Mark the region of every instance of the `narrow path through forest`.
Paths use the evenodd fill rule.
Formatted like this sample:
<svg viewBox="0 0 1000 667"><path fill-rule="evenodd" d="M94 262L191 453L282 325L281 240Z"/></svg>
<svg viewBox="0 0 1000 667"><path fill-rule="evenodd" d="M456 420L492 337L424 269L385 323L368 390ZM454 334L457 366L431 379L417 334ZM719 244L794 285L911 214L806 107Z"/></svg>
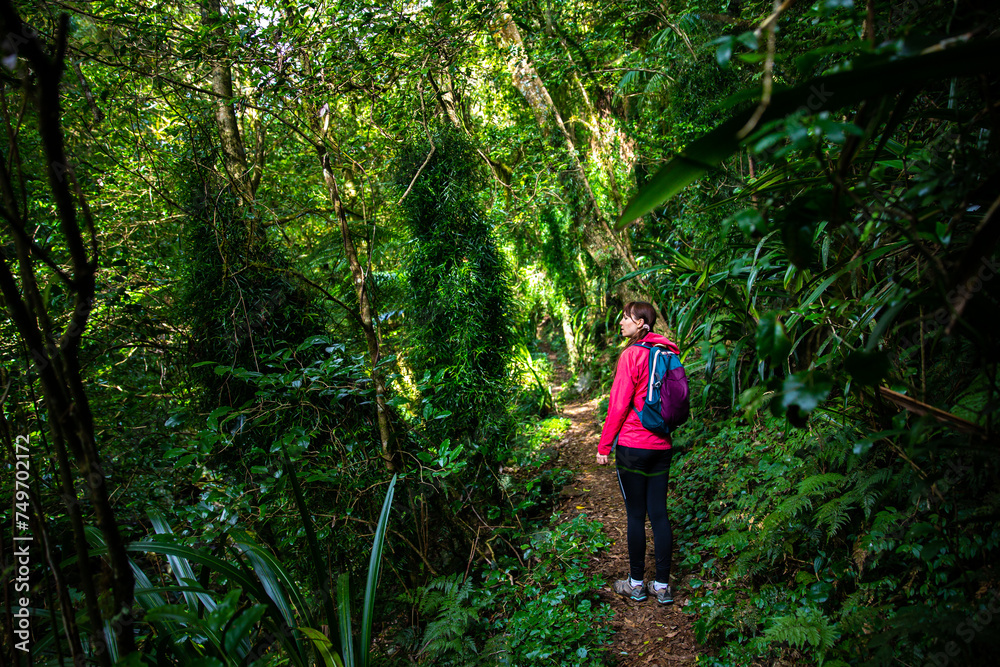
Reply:
<svg viewBox="0 0 1000 667"><path fill-rule="evenodd" d="M609 549L599 554L592 570L606 581L599 594L601 600L610 604L615 612L612 623L614 634L610 655L617 659L617 667L660 667L694 664L701 651L695 642L690 616L681 611L687 592L676 576L678 556L674 551L674 569L675 601L673 605L660 606L651 597L640 603L625 599L611 592L611 583L627 573L626 520L623 503L613 466L597 466L595 459L600 432L599 398L588 400L577 400L561 405L560 415L571 420L571 427L556 446L559 451L559 464L576 472L575 480L563 488L556 509L566 520L582 513L603 523L605 533L613 544ZM652 533L647 525L647 573L651 570L653 559ZM563 372L558 372L553 380L553 393L557 394L567 379Z"/></svg>

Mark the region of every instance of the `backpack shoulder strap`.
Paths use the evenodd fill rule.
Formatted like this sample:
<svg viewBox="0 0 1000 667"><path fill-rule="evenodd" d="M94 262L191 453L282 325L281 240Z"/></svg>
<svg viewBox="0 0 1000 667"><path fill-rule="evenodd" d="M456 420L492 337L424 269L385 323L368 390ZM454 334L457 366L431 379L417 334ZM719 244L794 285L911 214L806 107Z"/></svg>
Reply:
<svg viewBox="0 0 1000 667"><path fill-rule="evenodd" d="M641 347L650 351L657 349L665 350L668 354L675 354L665 344L659 343L654 343L639 342L629 345L632 346L636 346Z"/></svg>
<svg viewBox="0 0 1000 667"><path fill-rule="evenodd" d="M639 342L633 343L629 346L638 346L650 350L657 348L667 349L669 352L669 348L665 344L661 343L652 343L640 341Z"/></svg>

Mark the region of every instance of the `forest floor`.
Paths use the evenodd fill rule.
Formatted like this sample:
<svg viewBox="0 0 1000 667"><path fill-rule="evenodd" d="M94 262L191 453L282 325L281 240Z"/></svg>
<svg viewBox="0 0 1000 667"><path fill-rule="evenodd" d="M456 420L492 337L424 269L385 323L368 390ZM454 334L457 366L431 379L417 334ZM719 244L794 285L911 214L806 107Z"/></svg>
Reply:
<svg viewBox="0 0 1000 667"><path fill-rule="evenodd" d="M598 466L595 459L600 433L599 398L569 401L561 405L560 415L571 420L571 427L556 445L559 451L558 465L575 471L575 479L561 490L561 498L555 509L566 521L582 513L601 522L612 546L601 554L591 570L606 580L606 586L599 591L600 600L609 604L615 613L612 622L614 633L610 655L617 659L618 667L663 667L694 664L698 655L704 652L696 645L692 624L692 617L681 610L686 601L686 591L682 581L674 573L675 600L672 605L661 606L651 596L641 603L628 600L614 593L611 588L613 581L625 576L628 569L625 509L613 465ZM654 560L652 534L647 524L647 579L650 575ZM568 377L558 368L553 381L553 394L557 396ZM674 559L679 559L675 550Z"/></svg>

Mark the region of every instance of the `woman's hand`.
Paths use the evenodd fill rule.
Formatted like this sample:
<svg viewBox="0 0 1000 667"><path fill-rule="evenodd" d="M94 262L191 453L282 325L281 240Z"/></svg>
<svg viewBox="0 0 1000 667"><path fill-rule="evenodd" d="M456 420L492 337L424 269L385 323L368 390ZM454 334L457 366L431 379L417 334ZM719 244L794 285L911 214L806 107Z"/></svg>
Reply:
<svg viewBox="0 0 1000 667"><path fill-rule="evenodd" d="M603 455L598 453L596 457L596 461L598 465L607 465L609 461L609 455Z"/></svg>

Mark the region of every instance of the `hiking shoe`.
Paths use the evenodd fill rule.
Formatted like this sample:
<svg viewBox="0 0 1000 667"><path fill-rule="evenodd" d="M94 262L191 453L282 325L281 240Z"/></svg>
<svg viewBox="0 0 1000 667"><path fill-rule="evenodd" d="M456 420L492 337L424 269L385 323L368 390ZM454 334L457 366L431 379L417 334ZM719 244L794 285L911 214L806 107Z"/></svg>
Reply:
<svg viewBox="0 0 1000 667"><path fill-rule="evenodd" d="M647 589L650 595L651 595L656 599L659 604L665 605L673 603L673 592L672 587L668 584L664 589L656 590L654 585L654 581L649 581L647 585Z"/></svg>
<svg viewBox="0 0 1000 667"><path fill-rule="evenodd" d="M614 581L613 588L614 592L631 599L635 601L641 601L645 600L647 596L644 588L642 584L633 587L628 579L623 579Z"/></svg>

